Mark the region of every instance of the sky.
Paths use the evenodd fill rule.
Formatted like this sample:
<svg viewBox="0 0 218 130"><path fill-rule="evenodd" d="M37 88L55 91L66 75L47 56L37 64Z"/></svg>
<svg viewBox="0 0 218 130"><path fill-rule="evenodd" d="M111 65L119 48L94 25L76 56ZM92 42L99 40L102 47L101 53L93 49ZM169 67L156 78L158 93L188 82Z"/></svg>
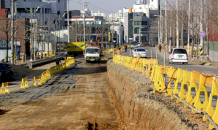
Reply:
<svg viewBox="0 0 218 130"><path fill-rule="evenodd" d="M93 10L95 14L99 10L101 12L106 14L106 16L107 16L112 13L118 12L118 11L123 9L123 7L130 8L132 8L134 3L137 1L135 0L85 0L85 2L88 2L88 6L86 7L90 10ZM83 2L83 0L68 0L70 1L69 4L69 9L72 10L81 10L83 9L83 5L78 2Z"/></svg>

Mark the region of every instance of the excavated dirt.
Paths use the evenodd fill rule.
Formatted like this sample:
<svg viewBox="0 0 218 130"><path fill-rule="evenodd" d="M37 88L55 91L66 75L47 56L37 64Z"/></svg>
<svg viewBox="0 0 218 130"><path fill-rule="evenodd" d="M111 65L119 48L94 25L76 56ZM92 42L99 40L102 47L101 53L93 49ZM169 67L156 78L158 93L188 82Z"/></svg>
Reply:
<svg viewBox="0 0 218 130"><path fill-rule="evenodd" d="M203 130L208 128L209 122L202 122L202 115L193 115L190 113L191 109L183 108L182 103L178 104L161 94L157 94L153 95L149 86L150 80L145 78L145 76L139 73L131 71L124 67L119 66L113 63L110 59L107 64L104 61L100 63L86 63L83 58L77 58L75 64L70 66L69 68L59 73L54 74L44 85L37 87L33 87L8 94L0 95L0 130L15 130L19 129L24 130L28 130L32 129L37 130L45 129L46 130L99 130L119 130L117 129L127 130ZM106 57L107 60L110 56Z"/></svg>
<svg viewBox="0 0 218 130"><path fill-rule="evenodd" d="M32 129L37 130L41 129L50 130L75 130L104 130L106 129L111 130L115 130L119 129L119 122L117 118L115 109L111 105L111 101L106 92L106 86L107 84L105 79L106 73L106 62L98 63L85 63L83 59L77 59L75 65L67 69L60 73L53 75L51 79L45 84L39 87L34 87L26 89L13 93L2 95L0 95L0 130L8 130L6 129L14 130L20 129L21 130L28 130Z"/></svg>
<svg viewBox="0 0 218 130"><path fill-rule="evenodd" d="M170 99L170 97L165 97L164 94L152 94L152 90L149 86L150 84L150 80L145 78L146 76L140 73L132 71L124 67L114 64L111 59L107 64L107 75L108 85L107 87L110 92L110 97L114 100L113 106L117 109L121 123L121 129L134 130L192 130L203 130L208 129L209 123L208 121L204 122L202 120L203 115L197 114L191 114L191 109L187 108L183 108L183 104Z"/></svg>

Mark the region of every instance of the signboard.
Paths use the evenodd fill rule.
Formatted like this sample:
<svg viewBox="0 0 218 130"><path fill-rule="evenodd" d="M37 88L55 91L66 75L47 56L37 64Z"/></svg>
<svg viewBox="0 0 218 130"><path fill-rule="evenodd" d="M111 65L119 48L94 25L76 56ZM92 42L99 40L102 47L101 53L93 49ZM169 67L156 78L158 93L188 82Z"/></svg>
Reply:
<svg viewBox="0 0 218 130"><path fill-rule="evenodd" d="M203 31L202 31L199 33L200 37L205 37L206 33Z"/></svg>

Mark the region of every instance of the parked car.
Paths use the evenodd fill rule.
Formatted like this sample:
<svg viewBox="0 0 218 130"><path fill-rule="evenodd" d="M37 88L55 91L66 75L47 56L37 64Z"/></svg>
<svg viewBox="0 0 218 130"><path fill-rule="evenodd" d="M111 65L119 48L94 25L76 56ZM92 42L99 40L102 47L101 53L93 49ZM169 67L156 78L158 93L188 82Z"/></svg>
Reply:
<svg viewBox="0 0 218 130"><path fill-rule="evenodd" d="M139 44L138 47L145 47L145 44Z"/></svg>
<svg viewBox="0 0 218 130"><path fill-rule="evenodd" d="M178 63L188 64L188 55L186 50L185 49L177 48L173 48L169 54L169 64Z"/></svg>
<svg viewBox="0 0 218 130"><path fill-rule="evenodd" d="M143 48L136 48L132 51L133 53L133 57L146 57L146 50Z"/></svg>
<svg viewBox="0 0 218 130"><path fill-rule="evenodd" d="M14 73L12 68L10 64L6 63L0 63L0 78L1 82L3 82L7 80L12 80L14 75Z"/></svg>
<svg viewBox="0 0 218 130"><path fill-rule="evenodd" d="M138 43L137 41L132 41L130 47L132 48L130 49L137 47Z"/></svg>

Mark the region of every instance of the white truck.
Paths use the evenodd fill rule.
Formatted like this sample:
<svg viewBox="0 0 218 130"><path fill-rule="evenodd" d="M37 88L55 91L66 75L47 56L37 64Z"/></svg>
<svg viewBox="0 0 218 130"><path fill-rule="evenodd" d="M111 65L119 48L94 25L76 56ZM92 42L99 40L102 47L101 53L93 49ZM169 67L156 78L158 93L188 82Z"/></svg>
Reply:
<svg viewBox="0 0 218 130"><path fill-rule="evenodd" d="M100 55L100 50L99 46L86 46L84 52L84 56L86 60L86 62L94 61L98 61L99 62L101 60Z"/></svg>

